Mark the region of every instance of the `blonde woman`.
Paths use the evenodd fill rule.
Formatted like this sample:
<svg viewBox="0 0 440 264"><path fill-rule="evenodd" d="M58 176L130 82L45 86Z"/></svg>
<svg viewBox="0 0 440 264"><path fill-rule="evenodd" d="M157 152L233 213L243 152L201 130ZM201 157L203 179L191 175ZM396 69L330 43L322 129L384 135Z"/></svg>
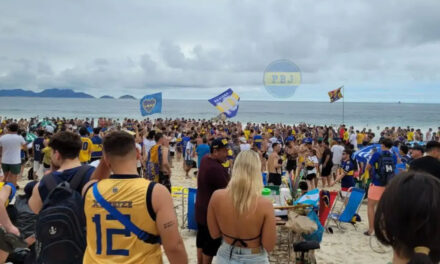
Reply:
<svg viewBox="0 0 440 264"><path fill-rule="evenodd" d="M276 240L276 226L273 205L269 200L261 196L261 192L263 188L261 173L261 162L258 153L252 150L248 150L239 153L235 161L231 179L226 189L217 190L213 194L208 207L208 226L211 237L215 239L222 237L223 241L217 253L217 264L230 263L269 263L267 252L273 250Z"/></svg>

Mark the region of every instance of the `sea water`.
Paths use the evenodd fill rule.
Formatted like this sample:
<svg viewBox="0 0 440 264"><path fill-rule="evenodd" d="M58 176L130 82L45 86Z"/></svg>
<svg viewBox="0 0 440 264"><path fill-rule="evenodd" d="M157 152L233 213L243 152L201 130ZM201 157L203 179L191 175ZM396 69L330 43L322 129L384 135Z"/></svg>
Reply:
<svg viewBox="0 0 440 264"><path fill-rule="evenodd" d="M376 130L385 126L409 126L426 129L431 127L435 132L440 125L440 104L390 103L364 103L346 102L344 106L344 116L342 102L330 103L326 102L246 101L241 100L239 104L238 115L231 120L234 121L264 123L262 122L293 124L304 122L309 124L326 125L334 125L341 124L344 118L344 123L359 128L367 127ZM143 119L140 113L139 100L122 99L87 99L0 97L0 117L6 117L19 118L23 117L27 118L36 116L43 117L90 118L109 117L119 119L128 118ZM164 100L161 114L150 115L151 118L182 118L209 119L219 114L218 110L206 100Z"/></svg>

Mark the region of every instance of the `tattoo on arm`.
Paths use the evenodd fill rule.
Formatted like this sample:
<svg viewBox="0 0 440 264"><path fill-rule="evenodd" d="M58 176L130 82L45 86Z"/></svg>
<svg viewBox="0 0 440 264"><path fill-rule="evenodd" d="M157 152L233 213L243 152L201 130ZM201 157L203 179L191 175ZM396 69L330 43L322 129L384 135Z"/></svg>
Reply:
<svg viewBox="0 0 440 264"><path fill-rule="evenodd" d="M170 228L171 227L175 224L174 221L171 221L167 222L163 225L164 229Z"/></svg>

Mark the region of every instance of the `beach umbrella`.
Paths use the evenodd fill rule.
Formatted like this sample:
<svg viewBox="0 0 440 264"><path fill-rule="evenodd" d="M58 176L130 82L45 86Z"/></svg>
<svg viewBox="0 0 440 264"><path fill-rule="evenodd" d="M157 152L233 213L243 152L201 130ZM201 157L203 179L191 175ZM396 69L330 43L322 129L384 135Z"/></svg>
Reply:
<svg viewBox="0 0 440 264"><path fill-rule="evenodd" d="M31 133L27 133L26 138L25 136L25 141L29 143L29 142L33 142L37 137L35 134Z"/></svg>
<svg viewBox="0 0 440 264"><path fill-rule="evenodd" d="M382 152L381 148L381 144L374 144L369 146L368 146L355 152L352 157L353 158L359 162L366 163L370 160L373 154L373 153L377 152L381 153ZM391 148L391 152L395 154L397 157L402 158L399 151L398 147L394 146ZM403 164L396 164L396 168L395 173L398 174L401 170L405 169L405 165Z"/></svg>
<svg viewBox="0 0 440 264"><path fill-rule="evenodd" d="M381 145L379 144L374 144L367 146L355 152L354 152L352 157L359 162L367 163L375 151L377 151L381 152Z"/></svg>
<svg viewBox="0 0 440 264"><path fill-rule="evenodd" d="M374 152L378 152L381 153L381 144L372 144L353 153L352 159L353 158L359 162L361 162L365 163L370 159ZM399 152L399 148L395 146L394 145L391 149L391 152L394 153L397 157L401 158L401 156Z"/></svg>

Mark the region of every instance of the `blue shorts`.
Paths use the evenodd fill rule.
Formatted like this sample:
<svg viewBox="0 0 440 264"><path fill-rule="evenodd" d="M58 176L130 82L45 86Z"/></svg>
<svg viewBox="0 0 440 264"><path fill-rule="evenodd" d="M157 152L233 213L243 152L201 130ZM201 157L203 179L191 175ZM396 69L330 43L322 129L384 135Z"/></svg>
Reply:
<svg viewBox="0 0 440 264"><path fill-rule="evenodd" d="M217 252L216 261L217 264L241 264L254 263L269 264L268 254L265 249L261 248L252 249L248 248L237 247L237 246L234 247L230 245L223 241L220 247ZM232 249L232 254L230 253Z"/></svg>

